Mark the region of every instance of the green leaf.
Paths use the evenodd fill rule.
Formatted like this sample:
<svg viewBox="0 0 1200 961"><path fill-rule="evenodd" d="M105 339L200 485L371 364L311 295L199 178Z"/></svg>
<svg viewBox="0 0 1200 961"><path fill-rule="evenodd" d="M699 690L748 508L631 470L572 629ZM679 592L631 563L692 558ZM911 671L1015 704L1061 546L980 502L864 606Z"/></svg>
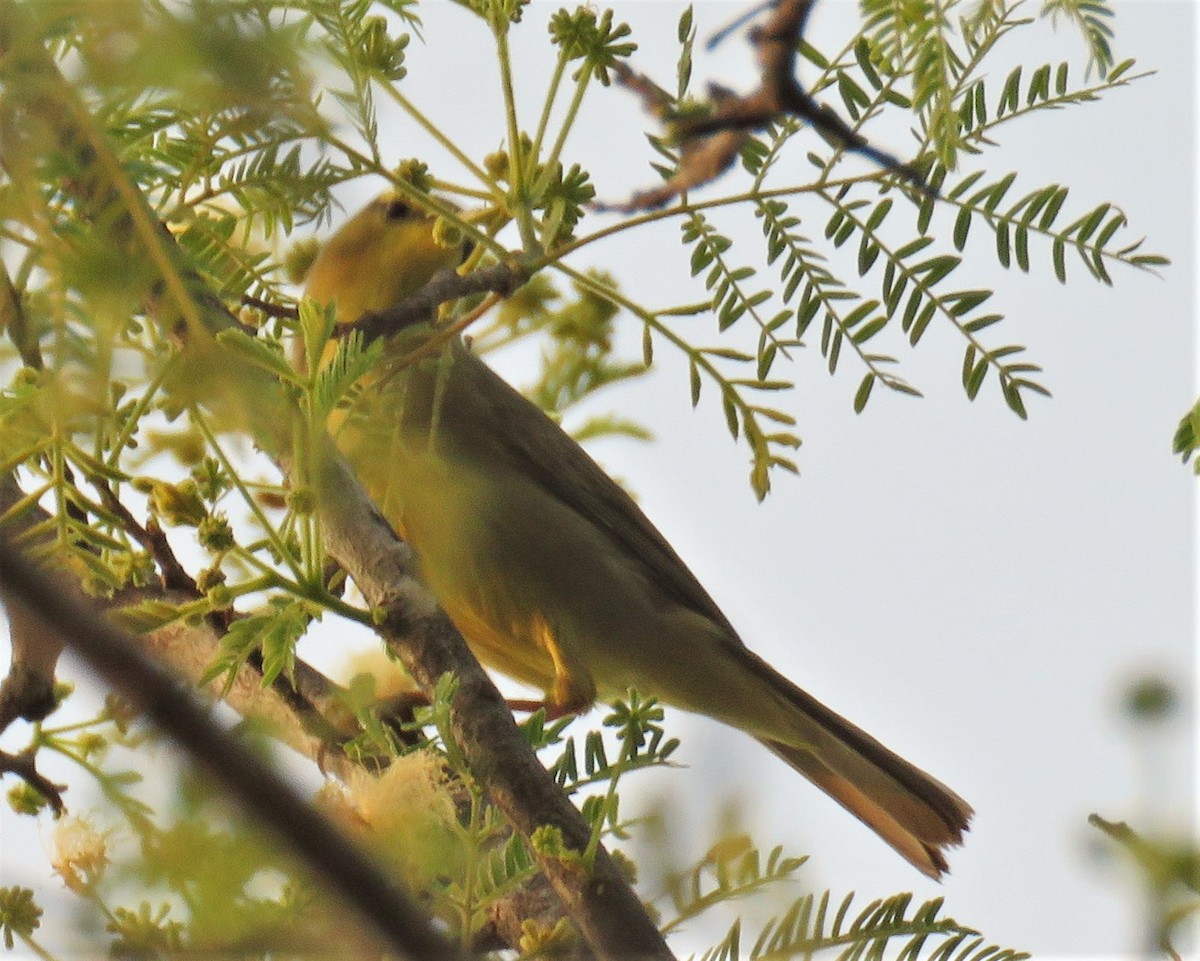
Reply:
<svg viewBox="0 0 1200 961"><path fill-rule="evenodd" d="M797 326L796 335L797 339L801 339L822 305L818 297L812 296L803 301L797 311Z"/></svg>
<svg viewBox="0 0 1200 961"><path fill-rule="evenodd" d="M720 347L711 347L709 348L701 348L701 352L706 355L734 361L745 362L753 360L753 356L743 351L734 348Z"/></svg>
<svg viewBox="0 0 1200 961"><path fill-rule="evenodd" d="M953 233L953 241L956 248L960 251L964 250L968 236L972 220L972 210L968 207L963 207L957 216Z"/></svg>
<svg viewBox="0 0 1200 961"><path fill-rule="evenodd" d="M1031 78L1027 94L1027 105L1033 106L1035 102L1048 98L1051 68L1048 64L1040 67L1036 70Z"/></svg>
<svg viewBox="0 0 1200 961"><path fill-rule="evenodd" d="M1042 216L1039 227L1044 230L1049 230L1066 200L1069 192L1069 188L1063 187L1056 187Z"/></svg>
<svg viewBox="0 0 1200 961"><path fill-rule="evenodd" d="M879 303L877 300L869 300L860 304L843 319L842 326L846 329L851 329L860 323L872 312L879 307Z"/></svg>
<svg viewBox="0 0 1200 961"><path fill-rule="evenodd" d="M1012 382L1004 384L1003 392L1007 405L1023 420L1028 419L1028 415L1017 384Z"/></svg>
<svg viewBox="0 0 1200 961"><path fill-rule="evenodd" d="M843 341L843 334L841 329L837 329L833 336L830 349L828 356L828 369L831 374L835 372L838 362Z"/></svg>
<svg viewBox="0 0 1200 961"><path fill-rule="evenodd" d="M1011 172L986 189L986 200L983 208L989 213L993 213L1015 181L1017 172Z"/></svg>
<svg viewBox="0 0 1200 961"><path fill-rule="evenodd" d="M893 316L907 288L908 280L908 276L902 276L889 287L885 285L886 293L884 303L888 317ZM889 269L893 268L894 264L889 262Z"/></svg>
<svg viewBox="0 0 1200 961"><path fill-rule="evenodd" d="M798 44L797 49L800 55L813 64L822 70L827 69L830 65L829 61L810 43L806 40L801 38Z"/></svg>
<svg viewBox="0 0 1200 961"><path fill-rule="evenodd" d="M910 259L916 254L922 251L935 241L931 236L921 236L906 244L900 248L894 253L897 260L905 260Z"/></svg>
<svg viewBox="0 0 1200 961"><path fill-rule="evenodd" d="M870 45L866 37L861 37L854 47L854 56L859 66L869 83L877 90L882 89L883 84L870 58Z"/></svg>
<svg viewBox="0 0 1200 961"><path fill-rule="evenodd" d="M861 345L869 340L885 327L888 321L886 317L881 316L876 318L855 332L852 336L853 342L857 345Z"/></svg>
<svg viewBox="0 0 1200 961"><path fill-rule="evenodd" d="M933 257L912 267L913 273L922 274L924 283L930 287L937 284L957 268L961 262L961 258L954 255L947 254Z"/></svg>
<svg viewBox="0 0 1200 961"><path fill-rule="evenodd" d="M1006 80L1002 90L998 107L998 116L1002 116L1007 113L1017 109L1019 102L1020 84L1022 69L1019 65L1011 72Z"/></svg>
<svg viewBox="0 0 1200 961"><path fill-rule="evenodd" d="M1017 225L1015 228L1015 250L1018 267L1025 272L1029 272L1030 266L1028 246L1028 229L1023 225Z"/></svg>
<svg viewBox="0 0 1200 961"><path fill-rule="evenodd" d="M679 19L677 29L677 38L679 43L683 43L687 42L692 31L693 20L694 14L692 5L689 4L684 10Z"/></svg>
<svg viewBox="0 0 1200 961"><path fill-rule="evenodd" d="M986 358L980 360L970 372L967 378L965 386L967 395L970 400L974 400L977 396L980 389L984 381L989 366Z"/></svg>
<svg viewBox="0 0 1200 961"><path fill-rule="evenodd" d="M911 344L915 346L921 338L935 314L936 304L930 300L916 318L909 332L909 339Z"/></svg>
<svg viewBox="0 0 1200 961"><path fill-rule="evenodd" d="M1065 253L1065 242L1060 238L1055 238L1052 244L1052 251L1055 274L1060 283L1066 283Z"/></svg>
<svg viewBox="0 0 1200 961"><path fill-rule="evenodd" d="M979 318L975 318L970 321L963 324L963 329L969 333L976 333L998 322L1003 319L1003 315L999 314L992 314Z"/></svg>
<svg viewBox="0 0 1200 961"><path fill-rule="evenodd" d="M924 295L921 289L917 288L910 295L902 320L902 328L906 333L910 330L914 320L921 305Z"/></svg>
<svg viewBox="0 0 1200 961"><path fill-rule="evenodd" d="M994 294L991 290L982 290L963 291L946 298L947 301L954 301L950 311L953 316L960 317L984 303Z"/></svg>
<svg viewBox="0 0 1200 961"><path fill-rule="evenodd" d="M922 202L918 215L917 225L918 231L923 236L927 234L934 210L935 205L932 197L927 197Z"/></svg>
<svg viewBox="0 0 1200 961"><path fill-rule="evenodd" d="M714 258L714 253L707 244L701 243L694 248L690 259L691 276L696 276L707 267L711 264Z"/></svg>
<svg viewBox="0 0 1200 961"><path fill-rule="evenodd" d="M866 229L869 231L875 231L883 222L892 208L893 204L893 200L889 197L883 199L873 210L866 223Z"/></svg>
<svg viewBox="0 0 1200 961"><path fill-rule="evenodd" d="M1101 232L1096 241L1095 246L1101 249L1105 248L1117 230L1124 226L1128 223L1126 216L1122 212L1117 212L1109 221Z"/></svg>
<svg viewBox="0 0 1200 961"><path fill-rule="evenodd" d="M301 378L288 362L278 344L273 344L251 337L240 329L230 328L217 334L215 339L225 349L240 359L268 372L298 387L302 382Z"/></svg>
<svg viewBox="0 0 1200 961"><path fill-rule="evenodd" d="M880 248L878 244L871 240L867 234L864 234L860 244L857 267L860 276L864 276L869 271L876 261L880 253Z"/></svg>
<svg viewBox="0 0 1200 961"><path fill-rule="evenodd" d="M295 646L307 627L309 619L302 605L292 603L285 606L260 635L263 669L262 683L265 688L271 684L282 674L292 681L295 664Z"/></svg>
<svg viewBox="0 0 1200 961"><path fill-rule="evenodd" d="M1003 222L998 222L996 228L996 243L998 260L1003 267L1007 268L1010 266L1011 258L1010 235L1007 223Z"/></svg>
<svg viewBox="0 0 1200 961"><path fill-rule="evenodd" d="M724 411L728 430L734 439L739 438L739 423L737 407L733 398L728 391L722 397Z"/></svg>
<svg viewBox="0 0 1200 961"><path fill-rule="evenodd" d="M757 372L757 376L760 381L765 381L777 356L778 350L777 344L773 343L768 343L763 350L758 359Z"/></svg>
<svg viewBox="0 0 1200 961"><path fill-rule="evenodd" d="M1087 241L1103 221L1111 207L1109 203L1103 203L1083 219L1076 235L1076 241L1082 244ZM1103 242L1099 242L1097 246L1103 246Z"/></svg>

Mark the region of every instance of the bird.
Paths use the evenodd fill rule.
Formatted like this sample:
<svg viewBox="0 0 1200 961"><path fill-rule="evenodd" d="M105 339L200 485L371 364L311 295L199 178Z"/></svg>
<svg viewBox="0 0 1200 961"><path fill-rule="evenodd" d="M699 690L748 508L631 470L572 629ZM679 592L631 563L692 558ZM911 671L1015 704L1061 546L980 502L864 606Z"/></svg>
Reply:
<svg viewBox="0 0 1200 961"><path fill-rule="evenodd" d="M394 335L385 348L386 376L367 376L349 410L332 418L329 431L382 513L414 552L418 573L482 664L542 692L549 717L580 713L597 701L620 699L631 689L683 710L704 715L750 734L859 819L921 873L938 880L948 869L945 850L961 843L974 811L960 796L797 686L748 648L717 604L633 499L551 418L493 371L456 335L423 358L413 339L427 330ZM420 288L435 272L461 263L465 246L438 241L434 217L398 195L384 195L353 216L324 244L305 276L305 295L323 305L334 305L339 326L394 305Z"/></svg>

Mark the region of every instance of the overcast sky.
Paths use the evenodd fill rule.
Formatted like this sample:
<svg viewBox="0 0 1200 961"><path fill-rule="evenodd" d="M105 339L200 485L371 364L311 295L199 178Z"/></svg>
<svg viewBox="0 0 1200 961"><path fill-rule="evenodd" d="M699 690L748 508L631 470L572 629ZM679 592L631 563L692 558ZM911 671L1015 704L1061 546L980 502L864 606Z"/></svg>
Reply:
<svg viewBox="0 0 1200 961"><path fill-rule="evenodd" d="M1030 398L1030 420L1022 423L1005 408L992 380L971 404L960 387L961 339L935 325L915 352L896 339L879 345L902 358L901 373L927 395L921 401L876 391L864 416L850 408L859 375L852 367L829 378L814 344L791 370L799 389L784 403L798 419L800 478L779 474L767 502L757 506L746 481L746 451L730 442L711 389L696 412L689 404L685 369L664 345L653 377L597 398L594 408L638 417L656 432L655 444L605 441L592 452L637 492L644 508L717 599L748 644L806 689L951 786L976 808L976 823L941 886L920 877L846 813L742 734L674 713L686 768L643 777L642 803L669 796L676 838L694 855L713 842L724 800L736 799L757 842L811 855L799 889L858 890L863 902L904 889L947 898L946 913L1002 945L1058 956L1108 955L1138 949L1138 898L1116 869L1089 856L1088 812L1142 824L1188 824L1193 786L1191 717L1169 726L1151 749L1120 716L1119 701L1132 676L1156 670L1188 689L1194 676L1193 478L1169 453L1174 424L1194 400L1194 13L1191 3L1146 1L1118 5L1116 52L1158 73L1097 103L1005 127L1000 148L979 161L995 176L1020 169L1017 192L1052 183L1072 185L1069 219L1105 200L1119 204L1148 249L1175 261L1159 276L1113 267L1114 289L1099 286L1068 256L1069 284L1056 283L1044 248L1033 244L1031 275L998 269L990 239L976 226L958 285L995 287L994 307L1009 315L1000 340L1026 344L1055 398ZM470 117L460 106L493 80L483 30L457 8L433 2L424 11L431 39L446 25L462 30L463 51L450 62L412 45L409 70L460 111L456 134L475 157L499 145L503 128L484 100ZM642 301L655 306L700 299L701 287L689 281L675 222L589 251L576 265L603 265ZM612 161L592 171L602 196L614 200L655 181L641 134L623 135L632 107L628 94L603 90L589 102L588 129L571 141L565 159L592 164L599 149ZM673 87L675 2L644 0L617 6L641 46L634 65ZM1031 68L1069 58L1076 76L1085 63L1079 39L1063 26L1025 32L1009 54ZM520 81L536 92L546 17L557 5L535 4L516 35ZM744 87L752 81L746 45L733 39L715 57L699 61L695 76ZM835 48L857 22L855 4L822 0L812 18L811 39ZM745 240L745 259L758 261L754 219L726 217L720 226ZM794 206L808 234L820 237L829 210L800 199ZM702 37L743 5L697 4ZM635 358L641 331L626 320L621 339ZM716 342L712 319L696 318L697 341ZM418 139L402 131L397 156L421 152ZM6 852L0 884L21 880ZM644 893L655 894L654 865L643 863ZM371 183L345 202L352 208L379 188ZM524 373L512 359L502 369L519 383ZM884 145L903 155L908 139ZM992 72L994 92L1007 70Z"/></svg>

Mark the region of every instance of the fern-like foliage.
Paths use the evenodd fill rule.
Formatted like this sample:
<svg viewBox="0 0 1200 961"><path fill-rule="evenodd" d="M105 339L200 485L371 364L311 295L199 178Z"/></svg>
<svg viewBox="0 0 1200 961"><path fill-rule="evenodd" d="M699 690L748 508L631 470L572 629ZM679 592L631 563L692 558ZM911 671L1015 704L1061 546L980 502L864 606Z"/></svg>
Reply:
<svg viewBox="0 0 1200 961"><path fill-rule="evenodd" d="M856 913L852 913L854 894L846 895L839 903L827 892L819 896L807 895L799 899L781 916L765 925L756 937L748 952L743 951L743 924L735 923L721 942L700 955L702 961L757 961L828 955L845 958L882 957L891 952L906 961L1021 961L1031 955L990 944L977 932L940 915L944 899L934 899L913 908L911 895L905 894L871 902Z"/></svg>
<svg viewBox="0 0 1200 961"><path fill-rule="evenodd" d="M1108 63L1099 82L1074 83L1069 62L1014 69L995 90L984 66L998 42L1034 25L1019 13L1023 3L988 3L961 20L954 0L947 2L867 2L865 28L832 57L805 40L800 54L819 71L812 90L833 92L855 131L865 133L872 119L900 111L915 112L920 121L918 165L940 194L903 198L890 191L865 195L864 187L883 175L835 177L842 149L824 155L810 148L807 159L820 170L816 184L779 190L786 150L806 129L786 120L746 147L742 159L754 179L750 197L764 234L766 263L779 271L777 290L757 283L754 271L698 211L687 211L684 235L692 250L692 270L712 293L720 331L731 332L748 316L760 330L755 352L709 353L726 362L755 365L760 383L737 383L743 391L777 377L788 348L813 342L830 374L849 364L856 370L855 410L862 412L878 386L918 397L921 391L903 376L901 354L881 345L903 343L916 348L933 322L950 326L964 341L960 378L968 398L977 398L991 373L1007 406L1021 418L1029 416L1028 395L1050 393L1023 345L993 339L1004 319L995 290L952 285L972 235L987 232L997 264L1029 273L1040 255L1064 284L1072 251L1090 278L1111 285L1115 266L1149 270L1168 262L1128 236L1128 217L1111 200L1074 209L1068 184L1035 186L1010 199L1018 175L990 176L984 167L958 173L960 158L977 163L996 145L997 128L1040 112L1096 102L1107 92L1138 80L1131 61ZM753 488L762 497L770 480L762 465L791 466L791 461L772 461L771 443L746 431L753 453ZM697 365L693 356L693 394L698 377L712 374ZM902 226L904 208L915 212L912 229Z"/></svg>
<svg viewBox="0 0 1200 961"><path fill-rule="evenodd" d="M1045 0L1043 12L1053 18L1062 17L1074 24L1080 31L1087 45L1091 60L1102 78L1114 63L1111 45L1113 30L1109 24L1115 13L1105 0Z"/></svg>
<svg viewBox="0 0 1200 961"><path fill-rule="evenodd" d="M769 886L793 880L795 874L807 859L787 856L781 847L774 847L764 859L747 835L736 835L719 841L689 870L671 879L668 894L674 915L663 921L662 930L668 934L717 906L750 896Z"/></svg>

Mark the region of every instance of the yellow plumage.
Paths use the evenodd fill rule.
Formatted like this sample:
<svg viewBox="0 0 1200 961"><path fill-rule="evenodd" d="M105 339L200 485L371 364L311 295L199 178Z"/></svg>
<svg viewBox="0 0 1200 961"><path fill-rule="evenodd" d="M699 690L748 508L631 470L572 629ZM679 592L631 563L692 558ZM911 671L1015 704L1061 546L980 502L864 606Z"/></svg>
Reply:
<svg viewBox="0 0 1200 961"><path fill-rule="evenodd" d="M420 360L365 388L355 410L334 428L337 441L382 511L414 550L422 577L482 662L544 692L550 709L569 713L635 688L673 705L713 717L750 733L855 814L922 872L936 878L947 866L941 849L960 842L972 811L956 794L806 694L746 648L720 610L640 509L559 427L454 339L436 356ZM353 218L331 239L308 272L307 293L322 303L336 302L341 323L393 304L421 286L436 270L458 263L462 251L436 245L430 220L400 204L381 199ZM412 350L402 334L388 349L397 358Z"/></svg>

